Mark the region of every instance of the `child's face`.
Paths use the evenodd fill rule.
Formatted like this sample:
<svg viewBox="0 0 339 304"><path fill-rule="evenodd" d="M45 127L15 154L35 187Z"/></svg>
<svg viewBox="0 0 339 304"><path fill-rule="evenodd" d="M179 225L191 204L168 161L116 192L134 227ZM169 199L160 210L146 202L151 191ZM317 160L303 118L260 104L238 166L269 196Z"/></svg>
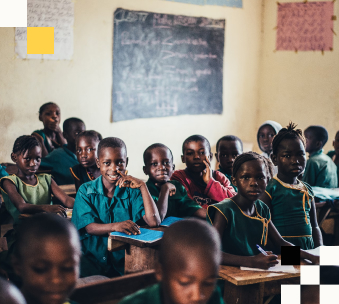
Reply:
<svg viewBox="0 0 339 304"><path fill-rule="evenodd" d="M286 139L281 141L278 148L277 155L272 155L272 158L274 165L278 166L278 170L279 174L288 177L295 177L300 175L304 171L306 164L306 157L304 145L300 139Z"/></svg>
<svg viewBox="0 0 339 304"><path fill-rule="evenodd" d="M261 194L265 191L267 183L267 176L265 164L260 160L251 160L253 161L248 161L242 164L238 171L237 170L236 176L232 178L233 183L238 189L238 194L250 201L254 201L258 199Z"/></svg>
<svg viewBox="0 0 339 304"><path fill-rule="evenodd" d="M59 106L51 104L53 105L48 105L43 112L39 116L39 120L43 122L45 128L50 129L48 130L56 131L59 126L60 122L60 111Z"/></svg>
<svg viewBox="0 0 339 304"><path fill-rule="evenodd" d="M125 173L128 160L125 148L115 148L107 147L102 149L96 160L98 168L99 168L102 176L109 184L115 184L119 179L121 177L118 171Z"/></svg>
<svg viewBox="0 0 339 304"><path fill-rule="evenodd" d="M174 170L174 167L171 154L169 150L165 148L160 147L158 148L152 149L149 153L147 161L144 167L144 173L149 176L151 180L152 180L156 183L163 184L170 180Z"/></svg>
<svg viewBox="0 0 339 304"><path fill-rule="evenodd" d="M217 153L216 152L216 157L219 163L221 168L226 171L227 174L232 175L233 169L233 164L235 159L238 155L242 154L242 150L241 145L239 141L221 141L219 144L219 149Z"/></svg>
<svg viewBox="0 0 339 304"><path fill-rule="evenodd" d="M190 304L195 303L203 304L207 303L215 289L217 277L218 277L218 266L211 256L205 257L191 254L189 257L184 258L184 263L172 263L170 268L168 265L165 270L163 266L162 269L161 274L157 273L157 277L163 284L164 297L169 298L169 302L175 304Z"/></svg>
<svg viewBox="0 0 339 304"><path fill-rule="evenodd" d="M91 137L81 136L78 140L77 142L76 151L77 158L80 164L85 168L91 167L95 165L96 163L97 154L97 150L99 142L98 140Z"/></svg>
<svg viewBox="0 0 339 304"><path fill-rule="evenodd" d="M68 238L64 237L50 237L40 241L32 239L32 246L28 246L25 251L24 257L18 262L18 273L22 279L23 283L22 287L22 291L29 303L46 304L63 304L75 286L78 277L80 256L79 250L74 246Z"/></svg>
<svg viewBox="0 0 339 304"><path fill-rule="evenodd" d="M333 142L333 146L335 150L335 154L338 155L339 155L339 130L336 134L335 138Z"/></svg>
<svg viewBox="0 0 339 304"><path fill-rule="evenodd" d="M68 145L75 146L76 142L76 136L81 132L85 131L86 129L84 123L80 122L75 122L77 123L72 123L71 127L69 131L70 132L64 132L63 134L65 138L67 141Z"/></svg>
<svg viewBox="0 0 339 304"><path fill-rule="evenodd" d="M262 150L268 154L270 154L272 150L272 145L273 139L276 134L276 133L272 126L268 125L265 125L259 129L258 135L260 148Z"/></svg>
<svg viewBox="0 0 339 304"><path fill-rule="evenodd" d="M38 169L40 165L41 161L41 148L40 146L36 146L29 150L28 150L21 154L17 153L16 154L12 153L12 159L16 164L21 172L25 175L27 176L34 175Z"/></svg>
<svg viewBox="0 0 339 304"><path fill-rule="evenodd" d="M321 142L317 141L317 140L314 136L311 131L309 131L306 129L304 133L306 140L306 152L311 153L318 151L321 147Z"/></svg>
<svg viewBox="0 0 339 304"><path fill-rule="evenodd" d="M211 157L207 143L204 141L192 141L188 143L187 143L184 148L184 153L182 156L182 162L186 164L188 170L189 170L195 173L199 173L203 171L206 167L203 161L207 159L211 160Z"/></svg>

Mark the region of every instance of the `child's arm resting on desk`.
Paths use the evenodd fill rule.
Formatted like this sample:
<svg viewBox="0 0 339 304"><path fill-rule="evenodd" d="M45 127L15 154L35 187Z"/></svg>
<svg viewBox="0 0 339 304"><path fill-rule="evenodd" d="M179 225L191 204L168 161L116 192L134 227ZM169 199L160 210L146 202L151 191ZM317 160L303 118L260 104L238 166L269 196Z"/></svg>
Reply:
<svg viewBox="0 0 339 304"><path fill-rule="evenodd" d="M161 222L159 214L158 209L153 199L150 194L146 185L143 181L118 171L121 176L116 185L120 187L129 187L133 189L137 188L140 189L143 201L145 211L145 215L143 217L144 221L151 227L159 226Z"/></svg>
<svg viewBox="0 0 339 304"><path fill-rule="evenodd" d="M268 227L268 237L271 239L273 244L278 248L282 246L295 246L283 239L277 230L272 222L273 221L270 221ZM300 250L300 256L302 259L306 259L310 260L313 264L319 264L319 257L311 254L301 249Z"/></svg>
<svg viewBox="0 0 339 304"><path fill-rule="evenodd" d="M63 206L59 205L35 205L28 203L26 203L22 197L18 192L16 187L13 183L13 182L7 179L5 179L2 185L4 189L8 195L11 201L21 214L31 214L43 212L55 213L60 214L64 216L66 216L66 210Z"/></svg>
<svg viewBox="0 0 339 304"><path fill-rule="evenodd" d="M164 219L167 213L168 209L168 200L169 196L173 196L176 192L176 187L172 183L168 182L161 186L161 188L158 200L157 199L156 205L158 209L161 222Z"/></svg>
<svg viewBox="0 0 339 304"><path fill-rule="evenodd" d="M321 232L317 222L316 211L315 203L314 198L311 203L310 216L310 220L312 228L312 235L315 247L318 247L323 245L323 241Z"/></svg>
<svg viewBox="0 0 339 304"><path fill-rule="evenodd" d="M254 268L258 268L267 269L274 266L276 264L278 264L277 257L276 255L272 254L272 252L267 252L268 255L265 256L264 254L260 253L254 256L240 256L222 252L222 264L237 266L242 266ZM221 239L223 238L223 234L227 226L227 222L224 216L220 212L216 212L214 219L213 226L216 228L220 235Z"/></svg>
<svg viewBox="0 0 339 304"><path fill-rule="evenodd" d="M52 178L51 181L51 189L54 196L59 200L67 207L69 208L73 208L74 204L74 198L71 197L66 194L56 183Z"/></svg>

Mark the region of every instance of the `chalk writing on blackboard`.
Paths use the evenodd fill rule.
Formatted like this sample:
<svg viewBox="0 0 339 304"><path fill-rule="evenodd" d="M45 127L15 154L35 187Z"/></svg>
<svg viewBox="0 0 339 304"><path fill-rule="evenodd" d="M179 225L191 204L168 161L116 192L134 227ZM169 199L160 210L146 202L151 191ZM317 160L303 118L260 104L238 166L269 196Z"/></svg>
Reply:
<svg viewBox="0 0 339 304"><path fill-rule="evenodd" d="M315 50L325 51L332 50L333 46L333 22L332 18L333 14L333 1L328 1L324 2L287 3L279 3L278 8L278 16L277 33L276 50L310 51Z"/></svg>
<svg viewBox="0 0 339 304"><path fill-rule="evenodd" d="M242 0L164 0L167 1L178 2L191 4L202 5L211 5L226 6L242 8Z"/></svg>
<svg viewBox="0 0 339 304"><path fill-rule="evenodd" d="M16 44L15 51L18 55L19 58L38 59L62 59L71 60L73 53L73 35L74 13L74 0L27 0L27 27L54 27L54 54L35 55L27 54L27 28L21 27L17 27L15 31L15 40Z"/></svg>
<svg viewBox="0 0 339 304"><path fill-rule="evenodd" d="M199 17L182 16L117 9L114 14L113 72L113 89L112 98L113 122L138 118L159 117L189 114L222 114L222 87L225 20L218 20Z"/></svg>

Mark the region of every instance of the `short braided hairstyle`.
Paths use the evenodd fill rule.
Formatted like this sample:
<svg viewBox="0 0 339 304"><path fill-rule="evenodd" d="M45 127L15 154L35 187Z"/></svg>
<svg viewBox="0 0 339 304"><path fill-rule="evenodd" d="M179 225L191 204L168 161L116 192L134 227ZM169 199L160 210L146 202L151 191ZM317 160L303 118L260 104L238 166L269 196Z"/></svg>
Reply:
<svg viewBox="0 0 339 304"><path fill-rule="evenodd" d="M235 160L233 164L233 172L232 176L235 177L240 168L243 163L254 160L258 160L263 162L265 166L267 176L270 180L273 176L273 164L270 159L266 158L266 157L255 152L249 151L251 152L246 152L238 156Z"/></svg>
<svg viewBox="0 0 339 304"><path fill-rule="evenodd" d="M275 155L277 155L279 145L283 139L300 139L304 147L306 147L306 142L301 129L296 129L297 125L292 122L290 122L288 126L284 128L282 128L274 138L272 143L273 153Z"/></svg>
<svg viewBox="0 0 339 304"><path fill-rule="evenodd" d="M39 142L36 137L29 135L24 135L17 138L14 143L12 153L17 154L23 154L27 151L37 146L41 147L40 143Z"/></svg>

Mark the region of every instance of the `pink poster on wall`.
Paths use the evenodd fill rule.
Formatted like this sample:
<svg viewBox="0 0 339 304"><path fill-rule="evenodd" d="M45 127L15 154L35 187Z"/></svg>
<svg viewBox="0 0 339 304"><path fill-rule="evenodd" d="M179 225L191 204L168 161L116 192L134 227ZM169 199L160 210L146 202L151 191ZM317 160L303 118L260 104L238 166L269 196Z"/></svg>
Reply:
<svg viewBox="0 0 339 304"><path fill-rule="evenodd" d="M276 50L310 51L314 50L325 51L333 50L333 13L334 5L333 1L318 2L284 3L278 3L278 16L277 33Z"/></svg>

